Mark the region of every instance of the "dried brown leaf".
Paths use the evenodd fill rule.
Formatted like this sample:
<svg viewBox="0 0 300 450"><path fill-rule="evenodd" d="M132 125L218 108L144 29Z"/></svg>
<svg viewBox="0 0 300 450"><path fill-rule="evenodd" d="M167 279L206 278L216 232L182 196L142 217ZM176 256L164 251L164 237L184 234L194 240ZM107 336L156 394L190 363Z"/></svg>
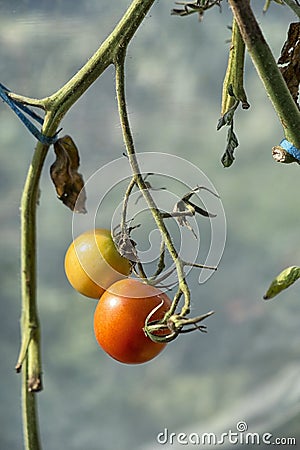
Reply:
<svg viewBox="0 0 300 450"><path fill-rule="evenodd" d="M58 197L68 208L75 212L82 213L86 213L85 203L86 197L82 175L78 171L80 160L78 150L73 140L70 136L66 135L55 142L54 149L57 158L50 168L50 172L51 178L55 186Z"/></svg>
<svg viewBox="0 0 300 450"><path fill-rule="evenodd" d="M295 102L299 108L298 99L299 92L300 74L300 22L295 23L291 23L288 32L288 36L286 41L282 49L280 57L278 61L279 66L282 74L285 80L293 98Z"/></svg>

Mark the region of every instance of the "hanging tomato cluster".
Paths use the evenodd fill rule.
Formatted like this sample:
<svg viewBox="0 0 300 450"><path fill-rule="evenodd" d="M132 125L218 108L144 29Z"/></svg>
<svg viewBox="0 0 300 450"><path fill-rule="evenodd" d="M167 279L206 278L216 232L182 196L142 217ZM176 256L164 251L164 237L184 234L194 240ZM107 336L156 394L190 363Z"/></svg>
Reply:
<svg viewBox="0 0 300 450"><path fill-rule="evenodd" d="M151 321L161 320L171 305L171 301L168 296L155 287L144 283L137 279L129 278L132 270L132 263L127 259L119 254L109 230L105 229L94 229L86 232L78 236L70 245L65 255L65 271L68 279L73 288L85 296L98 299L94 315L94 331L97 342L107 354L120 362L130 364L137 364L146 362L152 359L162 351L166 344L152 341L144 332L145 321L151 314Z"/></svg>

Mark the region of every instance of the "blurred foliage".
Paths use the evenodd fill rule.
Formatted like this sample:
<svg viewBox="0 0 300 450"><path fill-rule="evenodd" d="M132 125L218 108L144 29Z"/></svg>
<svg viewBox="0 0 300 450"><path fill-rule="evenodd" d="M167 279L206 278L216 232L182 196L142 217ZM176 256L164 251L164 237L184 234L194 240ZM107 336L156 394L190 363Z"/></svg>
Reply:
<svg viewBox="0 0 300 450"><path fill-rule="evenodd" d="M157 433L167 426L171 432L193 426L206 432L221 430L219 417L228 418L221 426L234 429L238 420L246 420L253 432L262 413L269 419L267 432L300 437L298 427L299 411L295 406L295 399L299 398L299 377L292 376L299 360L299 297L296 285L285 292L285 302L263 302L262 297L274 274L287 265L300 264L299 229L298 167L275 164L270 151L282 138L280 125L249 59L246 63L246 87L251 107L249 111L238 111L235 121L240 143L233 168L226 170L220 164L226 136L224 131L216 132L223 80L226 66L231 19L226 3L221 14L218 9L209 11L200 25L195 18L170 17L170 10L174 5L169 2L157 2L130 46L127 68L129 110L138 151L157 151L171 153L187 159L201 168L213 182L222 198L228 223L228 236L224 255L217 273L204 285L198 285L196 272L190 275L194 313L215 309L216 314L207 321L208 335L193 333L175 340L154 362L136 367L121 365L107 357L96 345L92 330L92 317L95 303L76 294L67 283L63 270L64 253L72 238L72 214L58 201L49 177L49 168L54 160L53 150L49 152L42 182L38 217L39 251L39 279L38 294L42 328L43 362L45 391L38 395L42 436L45 449L90 450L113 448L131 449L154 448ZM130 2L65 1L25 1L0 2L1 81L15 92L38 97L52 93L76 72L110 31ZM0 109L1 150L0 155L1 218L0 265L1 300L0 305L1 335L0 448L21 449L20 380L13 370L18 351L20 304L19 268L19 205L22 188L34 143L33 139L3 103ZM122 155L123 145L116 108L112 68L108 70L71 110L63 122L64 133L72 135L80 152L82 172L86 180L101 166ZM257 8L259 21L274 52L278 57L289 23L294 19L287 7L271 4L266 16ZM108 201L97 224L108 227L116 205ZM281 385L282 396L276 395Z"/></svg>

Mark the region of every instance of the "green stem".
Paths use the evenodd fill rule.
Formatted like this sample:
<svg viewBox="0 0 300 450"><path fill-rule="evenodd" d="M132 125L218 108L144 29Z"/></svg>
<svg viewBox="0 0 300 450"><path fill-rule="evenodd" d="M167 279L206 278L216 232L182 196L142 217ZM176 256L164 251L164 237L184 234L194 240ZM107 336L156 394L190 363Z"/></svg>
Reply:
<svg viewBox="0 0 300 450"><path fill-rule="evenodd" d="M99 48L83 67L59 90L49 97L44 99L46 111L50 111L52 120L56 125L55 130L63 117L70 108L99 77L114 60L119 48L128 45L144 18L155 1L156 0L134 0L129 7L120 21L112 32L105 40Z"/></svg>
<svg viewBox="0 0 300 450"><path fill-rule="evenodd" d="M27 354L28 362L28 389L38 392L41 388L41 367L39 341L40 341L39 330L39 321L36 300L36 208L38 200L39 186L39 181L48 147L38 143L35 150L27 175L23 191L21 202L21 274L22 296L22 337L23 341L28 342Z"/></svg>
<svg viewBox="0 0 300 450"><path fill-rule="evenodd" d="M26 450L41 450L39 431L37 410L36 399L36 394L33 392L29 392L27 383L28 375L27 365L28 367L27 357L25 359L22 370L23 370L22 377L23 377L22 390L22 399L23 403L22 410L23 421L24 439L24 445Z"/></svg>
<svg viewBox="0 0 300 450"><path fill-rule="evenodd" d="M131 180L126 190L123 201L122 214L121 221L120 225L121 231L123 234L127 231L126 221L127 215L127 211L129 199L133 189L134 188L136 184L134 179L131 179Z"/></svg>
<svg viewBox="0 0 300 450"><path fill-rule="evenodd" d="M127 211L129 199L133 189L136 185L136 182L134 178L132 178L126 190L123 201L122 214L120 225L121 232L122 236L126 238L126 239L130 239L129 232L128 234L127 227L126 219L127 217ZM146 281L147 281L147 276L140 261L137 261L136 266L138 270L139 276Z"/></svg>
<svg viewBox="0 0 300 450"><path fill-rule="evenodd" d="M23 412L24 441L26 450L36 450L40 449L38 425L38 418L35 394L42 389L41 372L40 333L38 312L36 301L36 209L38 198L40 176L44 162L47 153L48 147L38 143L35 150L27 175L21 201L21 275L22 297L22 309L21 326L22 340L21 351L17 366L19 370L23 366L22 408Z"/></svg>
<svg viewBox="0 0 300 450"><path fill-rule="evenodd" d="M184 295L185 299L181 314L183 316L189 313L190 307L190 292L186 282L182 263L174 246L161 214L155 203L141 174L135 152L134 143L127 112L125 89L125 63L126 47L120 49L115 61L116 77L116 92L121 125L123 134L123 137L134 179L145 199L148 205L152 215L160 232L168 250L176 266L179 283L179 288Z"/></svg>
<svg viewBox="0 0 300 450"><path fill-rule="evenodd" d="M300 113L291 95L279 69L271 51L262 33L250 6L249 0L229 0L234 16L237 22L242 36L252 60L263 83L266 91L272 102L275 110L282 124L286 139L292 143L298 148L300 148Z"/></svg>

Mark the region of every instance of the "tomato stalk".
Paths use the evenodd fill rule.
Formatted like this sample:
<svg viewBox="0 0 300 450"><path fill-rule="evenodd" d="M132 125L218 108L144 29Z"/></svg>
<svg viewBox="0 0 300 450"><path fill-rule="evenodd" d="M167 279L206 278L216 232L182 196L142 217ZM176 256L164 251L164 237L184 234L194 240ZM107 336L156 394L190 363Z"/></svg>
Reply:
<svg viewBox="0 0 300 450"><path fill-rule="evenodd" d="M160 212L151 195L142 175L141 174L136 156L135 148L132 134L127 111L125 88L125 64L126 48L124 47L119 49L117 56L114 61L116 74L116 91L118 107L124 142L132 171L134 180L140 190L148 205L151 213L163 237L165 243L172 258L176 265L179 281L182 282L181 290L185 294L186 302L186 309L189 309L189 303L190 293L184 277L183 268L181 261L171 239Z"/></svg>
<svg viewBox="0 0 300 450"><path fill-rule="evenodd" d="M186 317L190 311L190 291L185 278L184 269L184 263L179 256L164 221L164 217L157 206L141 173L136 155L133 137L128 116L127 109L125 89L125 70L126 46L122 46L119 50L114 61L116 76L116 94L121 126L126 149L133 176L129 189L129 195L134 182L137 185L146 202L160 232L164 243L175 264L178 278L178 290L173 300L171 307L162 320L152 325L148 324L146 320L144 329L146 334L155 342L169 342L177 337L187 323L196 325L210 314L195 318L187 319ZM184 297L183 305L179 314L174 314L182 294ZM162 336L156 334L162 328L171 330L169 334ZM125 228L124 210L122 222ZM204 330L195 325L195 329ZM128 203L125 202L125 208Z"/></svg>
<svg viewBox="0 0 300 450"><path fill-rule="evenodd" d="M21 348L16 367L18 373L22 368L22 400L24 439L25 448L29 450L36 449L40 449L37 406L35 397L36 393L42 389L42 376L40 342L40 329L37 305L36 300L36 209L39 191L39 182L44 161L48 150L48 146L38 143L34 152L32 160L27 174L21 202L21 270L22 304L21 331L22 337Z"/></svg>
<svg viewBox="0 0 300 450"><path fill-rule="evenodd" d="M135 250L130 238L129 234L131 234L127 231L126 218L129 198L136 184L134 177L130 182L126 190L123 201L122 215L120 225L120 235L122 238L124 244L127 248L127 255L126 253L123 255L133 262L136 262L133 265L133 269L137 266L140 278L147 280L147 276L140 261L137 259Z"/></svg>

